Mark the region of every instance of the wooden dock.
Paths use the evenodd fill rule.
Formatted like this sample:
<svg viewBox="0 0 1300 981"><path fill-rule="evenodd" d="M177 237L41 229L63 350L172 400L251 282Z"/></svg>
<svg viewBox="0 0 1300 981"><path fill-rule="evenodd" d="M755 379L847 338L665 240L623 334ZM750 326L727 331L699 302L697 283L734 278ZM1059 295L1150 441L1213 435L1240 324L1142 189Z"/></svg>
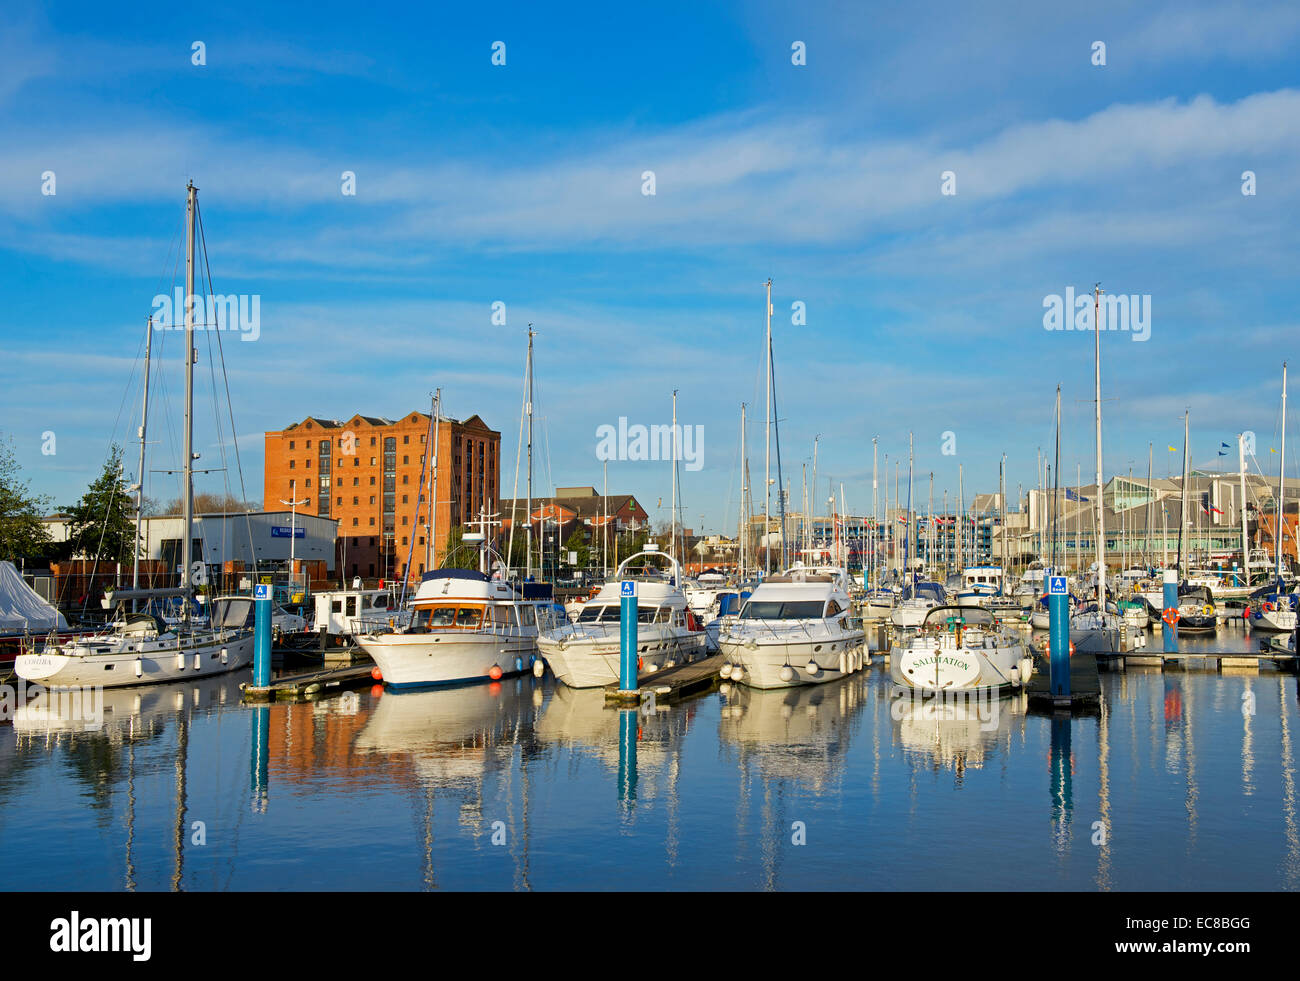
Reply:
<svg viewBox="0 0 1300 981"><path fill-rule="evenodd" d="M721 683L720 670L725 661L723 655L715 654L701 660L660 670L639 679L639 695L634 700L620 694L617 682L605 688L605 701L635 704L648 693L653 693L657 702L671 702L712 691Z"/></svg>
<svg viewBox="0 0 1300 981"><path fill-rule="evenodd" d="M269 686L258 687L248 683L241 685L244 701L291 701L305 699L371 685L376 683L372 677L373 663L328 669L324 669L273 679Z"/></svg>

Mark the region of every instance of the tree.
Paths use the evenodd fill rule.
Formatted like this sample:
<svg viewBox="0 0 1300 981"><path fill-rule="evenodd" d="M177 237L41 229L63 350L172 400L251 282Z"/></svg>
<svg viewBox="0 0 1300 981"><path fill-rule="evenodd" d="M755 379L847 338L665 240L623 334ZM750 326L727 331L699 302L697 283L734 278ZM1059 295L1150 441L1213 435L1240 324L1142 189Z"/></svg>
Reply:
<svg viewBox="0 0 1300 981"><path fill-rule="evenodd" d="M448 534L445 553L441 563L441 568L479 569L479 561L477 545L467 545L462 541L465 530L463 526L457 526L452 528Z"/></svg>
<svg viewBox="0 0 1300 981"><path fill-rule="evenodd" d="M48 531L41 520L42 513L50 509L50 499L30 493L29 482L21 479L20 469L14 457L12 440L0 441L0 559L14 560L44 555L52 547Z"/></svg>
<svg viewBox="0 0 1300 981"><path fill-rule="evenodd" d="M128 494L123 480L121 448L114 443L102 471L79 501L65 509L69 516L69 538L75 554L80 553L104 562L130 561L135 554L136 540L133 499Z"/></svg>
<svg viewBox="0 0 1300 981"><path fill-rule="evenodd" d="M566 552L577 552L577 560L574 568L585 569L590 561L590 551L581 527L576 527L564 544ZM569 558L566 553L565 559Z"/></svg>
<svg viewBox="0 0 1300 981"><path fill-rule="evenodd" d="M231 494L195 493L193 511L194 515L205 514L230 513L239 514L260 510L258 503L241 501ZM160 508L155 508L154 513L165 516L179 516L183 514L183 498L175 498ZM300 510L300 513L308 513Z"/></svg>

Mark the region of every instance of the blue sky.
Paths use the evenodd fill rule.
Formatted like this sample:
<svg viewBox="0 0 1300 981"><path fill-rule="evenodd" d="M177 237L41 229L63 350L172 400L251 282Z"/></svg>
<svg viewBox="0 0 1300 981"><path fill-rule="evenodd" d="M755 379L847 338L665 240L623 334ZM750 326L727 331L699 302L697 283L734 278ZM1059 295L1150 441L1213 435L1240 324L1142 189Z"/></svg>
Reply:
<svg viewBox="0 0 1300 981"><path fill-rule="evenodd" d="M1043 330L1043 299L1072 287L1151 296L1151 340L1103 335L1106 471L1145 474L1148 442L1163 476L1190 409L1193 462L1214 465L1219 443L1255 431L1264 468L1275 468L1281 365L1294 335L1300 103L1300 8L1288 3L1088 3L1068 12L1041 5L746 3L623 8L502 4L476 11L242 5L209 11L143 3L126 15L89 4L57 4L0 15L0 423L36 489L68 503L100 467L108 442L133 440L139 409L139 353L154 295L176 286L186 181L197 184L216 291L261 297L257 342L223 339L246 486L261 498L261 434L305 416L403 415L440 386L450 416L477 414L502 432L505 491L512 487L527 322L537 324L538 486L601 483L595 429L605 423L667 423L676 387L681 422L704 426L704 470L684 476L687 524L730 530L737 516L739 403L750 402L750 472L762 486L763 281L772 278L783 462L798 505L799 469L820 433L819 476L843 482L851 511L870 509L872 435L894 468L915 432L918 495L934 470L936 495L955 493L960 462L969 492L996 490L998 458L1007 453L1009 489L1034 484L1036 448L1051 449L1054 386L1063 385L1065 472L1092 469L1092 334ZM178 457L182 383L178 334L154 333L159 366L152 469L171 468ZM657 518L667 519L667 465L611 463L610 491L635 493ZM207 466L219 466L205 338L200 342L198 445ZM174 478L151 476L151 496L174 497ZM940 194L943 171L956 174L956 195ZM341 194L342 172L356 173L356 195ZM491 64L493 41L506 43L506 65ZM506 303L506 326L491 324L493 302ZM791 65L793 42L805 42L807 64ZM1256 173L1256 195L1241 194L1244 170ZM957 454L939 453L944 432L955 433ZM655 171L656 195L641 194L645 170ZM806 325L790 323L794 302L806 304ZM1096 40L1106 42L1106 65L1091 64ZM206 65L192 65L193 42L205 44ZM56 194L41 194L44 172L56 174ZM44 433L56 433L56 454L41 454ZM198 489L222 489L214 473Z"/></svg>

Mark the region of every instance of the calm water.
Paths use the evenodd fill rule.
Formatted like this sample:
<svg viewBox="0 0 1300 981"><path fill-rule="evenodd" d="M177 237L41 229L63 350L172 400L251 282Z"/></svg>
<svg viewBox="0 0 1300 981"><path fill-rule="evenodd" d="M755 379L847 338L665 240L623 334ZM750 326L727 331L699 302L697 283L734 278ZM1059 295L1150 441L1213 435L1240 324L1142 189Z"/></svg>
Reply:
<svg viewBox="0 0 1300 981"><path fill-rule="evenodd" d="M996 718L951 719L892 700L880 658L871 670L841 683L787 692L729 691L628 720L636 755L620 750L621 713L605 709L601 692L577 692L527 678L488 687L406 694L358 693L305 705L241 706L236 676L200 683L106 693L102 729L87 732L36 719L0 726L0 832L9 889L657 889L1297 889L1300 885L1300 841L1296 795L1297 683L1294 674L1140 670L1104 674L1100 716L1061 720L1027 713L1017 699L999 703ZM1254 645L1236 627L1196 646L1230 650Z"/></svg>

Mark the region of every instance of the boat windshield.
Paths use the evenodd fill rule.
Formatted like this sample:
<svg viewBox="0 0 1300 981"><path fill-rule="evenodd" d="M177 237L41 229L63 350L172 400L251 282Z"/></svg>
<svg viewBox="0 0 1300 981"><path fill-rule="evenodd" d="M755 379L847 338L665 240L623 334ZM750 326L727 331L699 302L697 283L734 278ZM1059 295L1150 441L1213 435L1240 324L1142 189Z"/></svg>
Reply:
<svg viewBox="0 0 1300 981"><path fill-rule="evenodd" d="M821 600L803 601L755 601L751 599L744 607L740 615L741 619L785 620L810 619L820 619L823 615L824 604Z"/></svg>
<svg viewBox="0 0 1300 981"><path fill-rule="evenodd" d="M578 623L617 623L621 621L621 604L595 605L587 604L582 610L577 620ZM656 619L657 607L639 606L637 618L639 623L653 623Z"/></svg>
<svg viewBox="0 0 1300 981"><path fill-rule="evenodd" d="M971 606L941 606L933 609L928 613L923 625L929 627L955 625L959 624L966 628L991 626L996 622L993 613L983 607Z"/></svg>

